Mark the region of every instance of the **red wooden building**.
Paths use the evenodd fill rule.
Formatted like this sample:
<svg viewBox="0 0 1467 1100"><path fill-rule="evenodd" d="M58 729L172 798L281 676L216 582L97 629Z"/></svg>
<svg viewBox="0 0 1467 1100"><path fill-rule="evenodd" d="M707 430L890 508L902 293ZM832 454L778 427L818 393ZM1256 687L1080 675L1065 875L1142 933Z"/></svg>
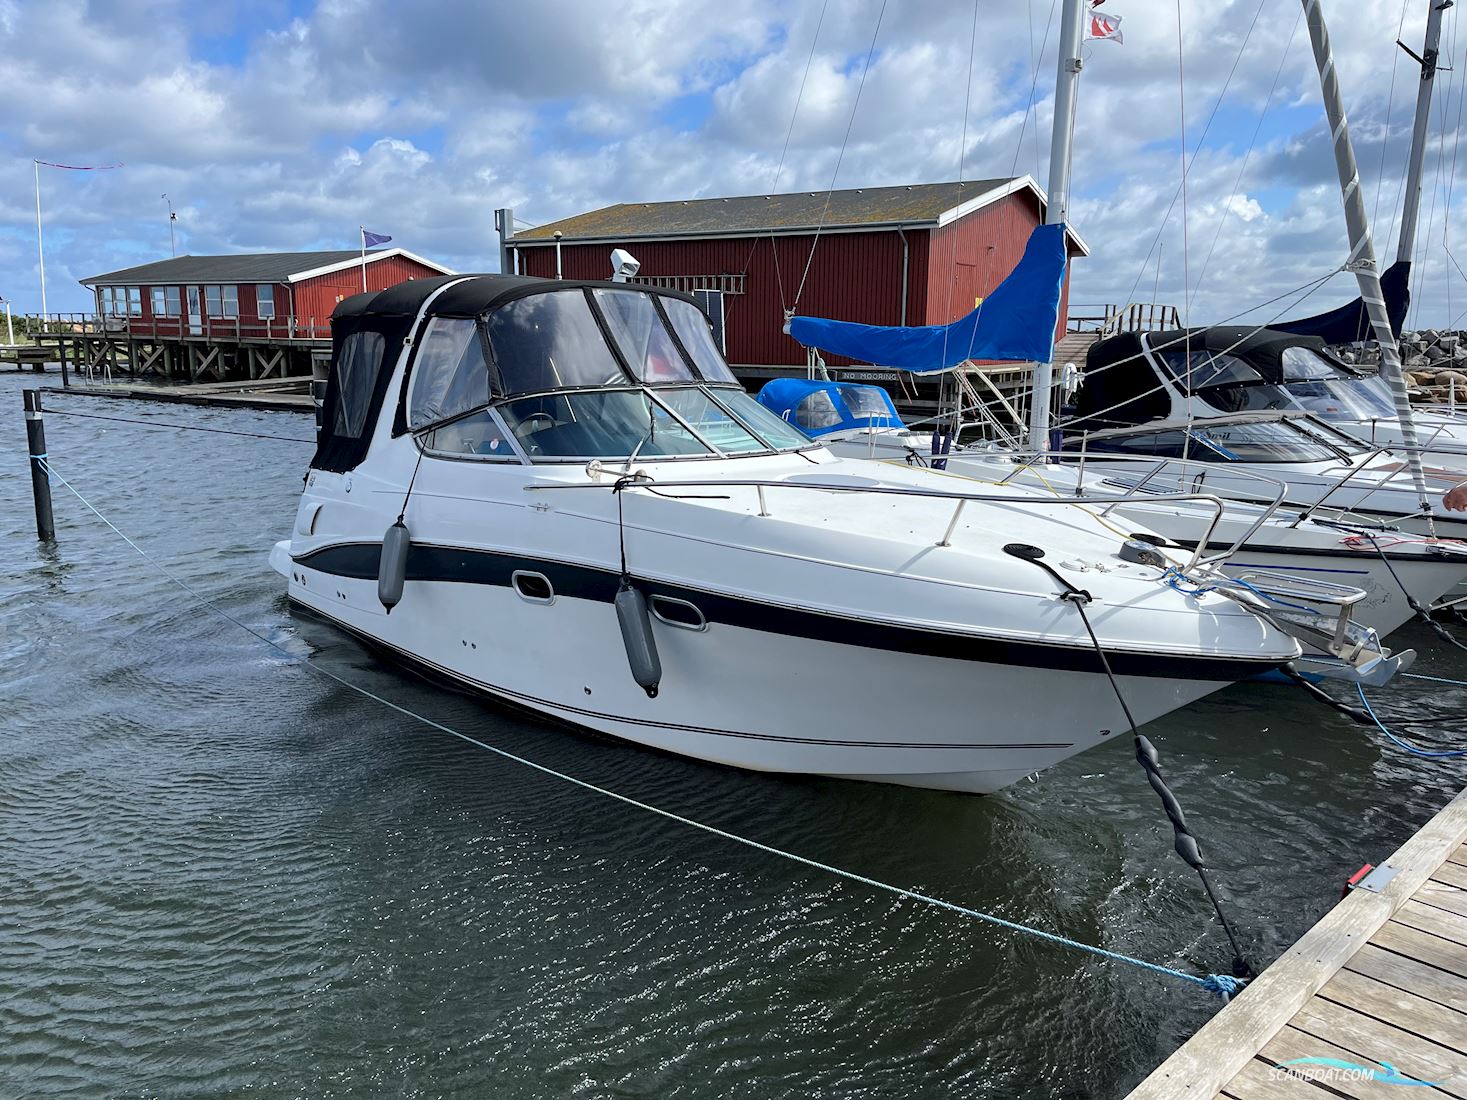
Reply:
<svg viewBox="0 0 1467 1100"><path fill-rule="evenodd" d="M616 205L517 233L507 242L520 272L543 277L609 278L611 250L620 247L631 252L641 265L635 281L690 291L701 299L722 336L727 357L740 375L754 381L806 365L806 350L782 330L787 311L878 325L942 324L966 314L1010 272L1019 259L1032 229L1042 221L1046 197L1032 177ZM1056 339L1064 336L1069 287L1067 275ZM1089 251L1072 231L1069 246L1072 257ZM847 361L828 356L833 367Z"/></svg>
<svg viewBox="0 0 1467 1100"><path fill-rule="evenodd" d="M196 256L182 256L98 275L80 281L95 293L97 315L106 330L161 337L275 337L299 339L330 338L329 318L337 302L364 289L377 291L410 279L455 273L446 267L399 248L367 251L364 264L360 250Z"/></svg>

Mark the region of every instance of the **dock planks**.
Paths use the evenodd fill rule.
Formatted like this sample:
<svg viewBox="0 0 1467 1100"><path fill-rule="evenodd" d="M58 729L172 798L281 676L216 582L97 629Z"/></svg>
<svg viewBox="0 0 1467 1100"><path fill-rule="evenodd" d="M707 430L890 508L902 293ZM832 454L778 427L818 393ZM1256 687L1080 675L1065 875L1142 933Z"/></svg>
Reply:
<svg viewBox="0 0 1467 1100"><path fill-rule="evenodd" d="M1127 1100L1171 1100L1224 1097L1232 1100L1402 1097L1402 1086L1335 1071L1315 1081L1278 1070L1281 1064L1299 1058L1329 1058L1374 1069L1387 1062L1401 1074L1436 1085L1410 1095L1453 1096L1467 1100L1467 793L1465 789L1385 862L1398 873L1379 893L1355 889L1130 1094Z"/></svg>

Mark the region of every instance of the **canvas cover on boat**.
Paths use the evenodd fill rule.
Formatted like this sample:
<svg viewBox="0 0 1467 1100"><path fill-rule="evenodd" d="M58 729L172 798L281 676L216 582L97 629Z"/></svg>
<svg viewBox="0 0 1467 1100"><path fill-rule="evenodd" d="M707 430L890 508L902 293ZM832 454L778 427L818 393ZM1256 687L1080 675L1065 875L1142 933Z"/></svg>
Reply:
<svg viewBox="0 0 1467 1100"><path fill-rule="evenodd" d="M1086 370L1074 402L1074 415L1067 430L1091 430L1139 424L1171 415L1171 399L1143 351L1140 333L1123 333L1093 344L1087 356ZM1192 376L1179 365L1190 352L1195 363L1199 354L1232 356L1252 367L1264 384L1279 385L1285 383L1284 351L1300 346L1325 357L1344 374L1360 373L1328 355L1326 341L1321 338L1247 326L1214 326L1206 328L1168 330L1145 335L1152 353L1175 358L1178 364L1168 373L1167 380L1186 393Z"/></svg>
<svg viewBox="0 0 1467 1100"><path fill-rule="evenodd" d="M338 304L331 317L333 350L317 437L317 450L310 464L313 469L340 472L352 470L363 461L405 338L428 295L452 280L453 276L409 281L376 293L353 295Z"/></svg>
<svg viewBox="0 0 1467 1100"><path fill-rule="evenodd" d="M1364 302L1358 297L1350 303L1323 313L1293 321L1271 323L1270 327L1277 331L1320 338L1329 345L1357 342L1374 339ZM1410 261L1397 261L1381 275L1380 282L1393 334L1398 338L1402 331L1410 299L1409 291Z"/></svg>
<svg viewBox="0 0 1467 1100"><path fill-rule="evenodd" d="M732 385L736 382L709 337L694 328L706 327L706 316L695 297L675 291L596 280L552 280L526 276L490 274L410 280L376 293L355 295L340 302L332 315L333 354L317 437L317 450L311 464L314 469L346 472L364 460L406 339L420 311L428 318L475 318L492 316L501 307L537 295L598 291L631 292L685 303L697 310L698 327L682 312L671 322L678 340L688 349L703 381ZM624 375L601 327L593 327L594 341L609 363L614 363L618 382L632 384L632 376ZM399 394L393 418L392 435L406 433L405 384ZM553 318L540 318L540 323L553 324Z"/></svg>
<svg viewBox="0 0 1467 1100"><path fill-rule="evenodd" d="M791 317L788 332L803 345L860 361L920 373L944 371L969 360L1051 362L1066 265L1066 228L1063 224L1041 225L1033 230L1019 264L974 311L947 325L915 326L877 326L813 317Z"/></svg>
<svg viewBox="0 0 1467 1100"><path fill-rule="evenodd" d="M871 385L790 378L778 378L770 381L758 392L757 401L813 438L844 430L874 428L900 428L904 426L887 391L880 387Z"/></svg>
<svg viewBox="0 0 1467 1100"><path fill-rule="evenodd" d="M1171 398L1162 386L1144 352L1139 333L1126 332L1095 343L1088 351L1085 372L1074 399L1074 409L1065 431L1091 431L1136 424L1168 416L1171 411Z"/></svg>

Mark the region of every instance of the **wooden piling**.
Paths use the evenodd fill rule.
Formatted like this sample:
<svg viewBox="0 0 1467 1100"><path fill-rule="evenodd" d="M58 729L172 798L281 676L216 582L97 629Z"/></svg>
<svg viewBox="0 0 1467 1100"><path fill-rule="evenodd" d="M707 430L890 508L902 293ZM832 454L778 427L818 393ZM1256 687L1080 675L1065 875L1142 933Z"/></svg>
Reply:
<svg viewBox="0 0 1467 1100"><path fill-rule="evenodd" d="M44 541L54 541L55 535L49 472L46 467L47 453L42 416L41 394L35 389L24 389L23 397L38 539Z"/></svg>

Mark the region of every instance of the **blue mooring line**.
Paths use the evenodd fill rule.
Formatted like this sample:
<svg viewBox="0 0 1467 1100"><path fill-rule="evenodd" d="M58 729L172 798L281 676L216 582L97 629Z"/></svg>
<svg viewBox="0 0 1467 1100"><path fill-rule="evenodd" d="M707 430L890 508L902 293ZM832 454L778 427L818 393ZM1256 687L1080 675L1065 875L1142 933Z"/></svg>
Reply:
<svg viewBox="0 0 1467 1100"><path fill-rule="evenodd" d="M1430 750L1422 749L1410 744L1391 732L1381 721L1374 711L1363 690L1363 685L1357 682L1357 692L1366 712L1378 728L1390 741L1410 754L1425 758L1453 758L1467 756L1467 749L1455 750ZM1442 682L1463 685L1463 681L1439 680ZM1416 676L1412 678L1432 680L1440 679L1434 677Z"/></svg>
<svg viewBox="0 0 1467 1100"><path fill-rule="evenodd" d="M621 803L734 842L812 868L903 897L1110 960L1128 964L1199 986L1221 998L1225 1003L1243 989L1247 982L1229 975L1213 974L1200 977L1166 966L1074 940L828 864L705 823L600 786L483 741L417 713L300 656L217 605L213 600L185 581L131 539L46 461L44 468L141 557L190 596L223 619L289 658L290 663L338 684L407 717L528 768Z"/></svg>

